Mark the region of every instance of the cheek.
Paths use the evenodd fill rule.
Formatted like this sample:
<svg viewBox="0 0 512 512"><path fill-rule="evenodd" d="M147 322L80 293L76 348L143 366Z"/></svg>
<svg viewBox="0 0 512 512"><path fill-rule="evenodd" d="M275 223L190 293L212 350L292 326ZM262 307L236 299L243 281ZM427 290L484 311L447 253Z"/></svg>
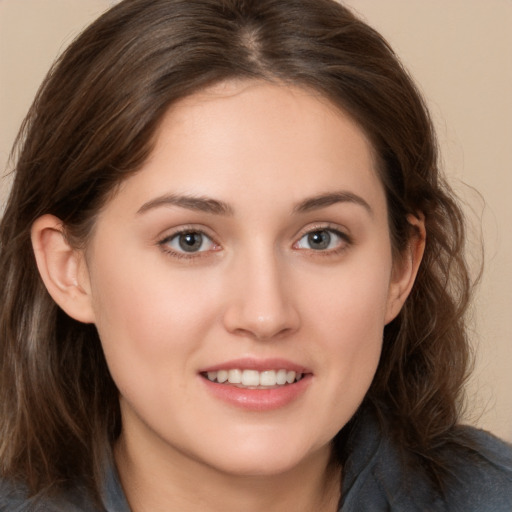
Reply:
<svg viewBox="0 0 512 512"><path fill-rule="evenodd" d="M132 394L134 385L141 382L150 387L168 386L170 378L178 382L187 371L191 356L198 348L213 312L214 303L208 295L197 289L198 281L181 278L166 267L165 262L159 265L136 263L122 256L113 260L103 259L96 265L93 277L93 305L96 317L96 324L111 373L123 394Z"/></svg>
<svg viewBox="0 0 512 512"><path fill-rule="evenodd" d="M367 251L364 258L358 254L351 260L347 260L347 264L334 269L324 276L312 275L309 281L309 291L303 302L301 309L319 329L330 334L324 337L329 340L336 339L343 341L342 345L357 351L365 347L367 342L381 339L387 313L391 271L391 257L384 251L374 251L379 257L373 256L372 251Z"/></svg>
<svg viewBox="0 0 512 512"><path fill-rule="evenodd" d="M330 364L333 370L333 380L346 389L356 389L368 386L374 375L379 359L381 350L386 309L386 294L381 292L377 295L365 293L367 290L360 289L355 292L344 291L338 294L336 301L319 303L319 310L322 314L321 326L317 323L325 348L325 354L331 358Z"/></svg>
<svg viewBox="0 0 512 512"><path fill-rule="evenodd" d="M351 272L340 272L329 280L324 280L324 288L314 288L307 301L315 307L303 308L309 315L307 321L317 341L319 355L322 359L321 367L326 368L323 385L325 389L331 391L325 393L325 409L338 412L336 420L339 426L345 424L355 411L363 399L374 377L380 358L387 306L389 285L389 265L369 265L350 266Z"/></svg>

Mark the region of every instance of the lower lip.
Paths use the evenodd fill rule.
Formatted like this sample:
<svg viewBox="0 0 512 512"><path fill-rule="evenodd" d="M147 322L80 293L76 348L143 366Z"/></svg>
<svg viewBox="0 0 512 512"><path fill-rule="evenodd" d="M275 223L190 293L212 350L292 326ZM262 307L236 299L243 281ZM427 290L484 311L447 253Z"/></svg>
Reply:
<svg viewBox="0 0 512 512"><path fill-rule="evenodd" d="M287 406L299 398L306 390L311 382L311 375L307 375L297 382L279 387L267 389L254 389L240 388L232 385L213 382L201 376L202 381L204 382L209 392L221 400L227 403L246 410L257 411L264 411L275 410Z"/></svg>

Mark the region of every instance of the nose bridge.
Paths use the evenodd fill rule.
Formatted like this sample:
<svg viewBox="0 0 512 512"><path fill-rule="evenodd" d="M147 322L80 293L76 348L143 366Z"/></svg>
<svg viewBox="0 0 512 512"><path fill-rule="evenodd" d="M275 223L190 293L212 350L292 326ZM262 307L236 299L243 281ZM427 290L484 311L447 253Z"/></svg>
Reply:
<svg viewBox="0 0 512 512"><path fill-rule="evenodd" d="M237 257L232 267L232 278L235 283L235 291L230 300L225 315L225 323L228 330L260 339L267 339L286 332L291 332L297 329L300 320L286 278L286 267L278 252L269 244L260 244L257 248L247 251Z"/></svg>

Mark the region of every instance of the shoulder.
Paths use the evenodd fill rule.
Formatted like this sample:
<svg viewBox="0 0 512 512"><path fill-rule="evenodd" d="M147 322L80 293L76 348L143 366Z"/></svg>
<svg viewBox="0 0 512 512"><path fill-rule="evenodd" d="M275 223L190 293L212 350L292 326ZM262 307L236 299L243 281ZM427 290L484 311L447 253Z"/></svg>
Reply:
<svg viewBox="0 0 512 512"><path fill-rule="evenodd" d="M82 488L78 487L68 493L50 497L45 495L38 495L29 497L25 486L21 484L14 484L6 480L0 479L0 511L11 512L103 512L94 506Z"/></svg>
<svg viewBox="0 0 512 512"><path fill-rule="evenodd" d="M468 427L455 427L448 438L434 450L433 457L440 465L434 479L423 458L402 449L374 418L365 414L357 424L350 441L350 454L344 466L343 497L341 511L346 512L358 512L362 510L404 512L511 512L512 508L512 447L489 433Z"/></svg>
<svg viewBox="0 0 512 512"><path fill-rule="evenodd" d="M16 483L0 477L0 512L125 512L130 512L130 508L127 502L114 464L110 456L106 456L103 479L101 486L101 498L102 504L98 504L92 497L92 493L78 481L75 485L69 484L63 489L53 492L42 492L34 496L30 496L25 485L21 483Z"/></svg>
<svg viewBox="0 0 512 512"><path fill-rule="evenodd" d="M512 446L487 432L469 427L459 427L455 444L445 448L452 461L449 468L452 477L446 491L446 498L448 502L453 503L453 509L471 512L483 511L508 512L512 511Z"/></svg>

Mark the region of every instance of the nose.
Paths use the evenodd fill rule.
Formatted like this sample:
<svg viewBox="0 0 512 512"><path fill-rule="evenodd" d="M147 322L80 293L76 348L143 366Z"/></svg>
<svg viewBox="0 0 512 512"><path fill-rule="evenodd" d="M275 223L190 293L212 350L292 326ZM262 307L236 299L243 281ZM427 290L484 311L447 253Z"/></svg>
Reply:
<svg viewBox="0 0 512 512"><path fill-rule="evenodd" d="M288 335L296 331L300 326L300 317L295 299L290 284L286 278L286 273L274 254L264 256L247 258L235 264L231 275L232 289L233 293L229 295L229 302L224 313L224 324L226 329L232 333L260 340L268 340Z"/></svg>

